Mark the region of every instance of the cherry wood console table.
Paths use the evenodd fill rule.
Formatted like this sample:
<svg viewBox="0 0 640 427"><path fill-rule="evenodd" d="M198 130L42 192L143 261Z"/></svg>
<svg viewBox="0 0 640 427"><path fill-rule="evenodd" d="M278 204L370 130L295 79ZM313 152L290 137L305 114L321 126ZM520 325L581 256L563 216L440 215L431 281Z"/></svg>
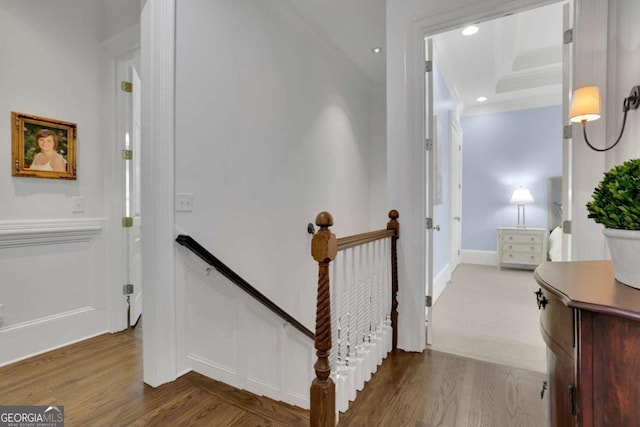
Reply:
<svg viewBox="0 0 640 427"><path fill-rule="evenodd" d="M544 262L535 271L535 278L541 288L535 295L536 302L541 311L540 324L543 337L547 345L548 380L549 416L551 426L612 427L640 426L640 291L615 281L611 261L580 261L576 262Z"/></svg>

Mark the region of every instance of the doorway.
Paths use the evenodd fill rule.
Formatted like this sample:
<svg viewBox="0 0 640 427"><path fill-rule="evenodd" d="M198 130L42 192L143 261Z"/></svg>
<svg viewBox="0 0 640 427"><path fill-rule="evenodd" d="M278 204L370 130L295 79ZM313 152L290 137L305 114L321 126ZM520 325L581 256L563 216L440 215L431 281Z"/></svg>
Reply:
<svg viewBox="0 0 640 427"><path fill-rule="evenodd" d="M500 101L489 108L492 96L479 93L470 93L477 103L486 102L482 107L465 103L464 92L473 92L452 80L449 70L470 69L481 75L481 70L472 55L467 55L471 62L464 65L447 63L447 59L454 56L451 52L463 51L462 45L449 45L438 40L448 33L443 33L431 36L434 41L434 66L437 81L439 76L450 89L449 99L441 105L442 100L435 99L431 101L434 105L433 110L441 122L445 118L445 124L440 126L437 130L441 144L439 148L442 162L449 170L444 175L448 181L443 187L449 193L444 195L445 202L442 210L447 212L439 217L436 206L433 224L439 225L441 230L445 230L445 244L437 244L438 236L433 232L433 254L428 251L427 264L433 263L430 280L436 283L440 281L447 282L458 263L470 262L482 264L495 264L496 242L496 230L500 222L505 222L511 219L508 190L505 197L501 190L493 191L487 186L474 190L471 200L493 203L494 211L482 214L461 215L471 205L462 206L464 198L455 191L458 187L462 190L462 165L458 173L456 169L462 162L462 149L458 160L454 148L462 139L463 126L452 124L451 115L443 113L454 111L462 104L468 112L460 114L461 117L487 115L483 120L485 126L490 126L492 119L489 115L505 113L507 104L516 101L507 99L510 92L516 92L519 85L530 85L523 90L533 92L536 88L526 80L528 71L530 78L533 73L529 69L536 59L532 56L537 55L547 61L545 65L533 67L538 76L547 75L539 81L552 81L556 95L545 92L537 98L543 103L536 105L534 101L524 103L522 94L514 99L521 103L513 110L538 109L549 107L552 103L541 101L545 96L556 97L557 116L559 121L564 122L560 106L565 98L562 87L562 4L558 3L549 7L555 8L554 20L560 22L560 29L555 33L559 41L556 46L536 49L531 44L523 55L518 55L511 63L515 71L512 75L503 71L495 81L495 91ZM464 237L478 233L479 227L476 223L462 222L468 217L475 218L486 225L489 244L482 248L467 247L468 251L458 245L458 237L462 242ZM484 151L480 150L473 157L481 163L478 167L486 169L497 175L502 167L497 160L498 156L490 156L488 147L483 147ZM513 21L502 25L500 32L504 35L513 30L514 20L525 14L540 15L546 7L542 7L522 13L501 18ZM562 138L559 131L555 139L559 148L557 155L558 175L563 175ZM436 82L433 91L426 90L425 106L429 105L428 97L434 95L437 99L438 85ZM515 185L503 177L497 177L496 180L508 186ZM546 193L540 192L540 204L547 206ZM446 252L444 262L438 262L435 258L438 253ZM500 43L508 44L504 42L494 42L491 48L497 50ZM475 166L470 163L463 166L467 172ZM481 31L489 21L476 24ZM436 291L431 302L436 306L436 300L439 295ZM550 58L559 58L560 63L557 67ZM515 171L511 177L514 181L523 178L515 176ZM465 128L465 148L467 145L467 134ZM545 223L540 226L546 226L546 213L543 214ZM513 38L518 39L516 33L511 32ZM479 100L485 95L490 100ZM546 190L547 184L546 179L542 184ZM430 321L429 326L438 327ZM442 143L451 144L442 148ZM434 293L439 287L434 284ZM540 22L539 18L535 17L534 21ZM431 119L426 114L426 122ZM428 175L433 176L430 168ZM530 209L526 212L531 216Z"/></svg>

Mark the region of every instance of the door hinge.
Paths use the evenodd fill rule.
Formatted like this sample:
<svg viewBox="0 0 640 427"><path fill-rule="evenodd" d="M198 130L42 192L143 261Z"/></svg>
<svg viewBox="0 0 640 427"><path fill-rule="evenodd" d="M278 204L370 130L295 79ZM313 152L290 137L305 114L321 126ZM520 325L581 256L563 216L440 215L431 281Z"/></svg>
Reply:
<svg viewBox="0 0 640 427"><path fill-rule="evenodd" d="M133 225L133 218L131 217L123 217L122 220L122 227L127 228L132 227Z"/></svg>
<svg viewBox="0 0 640 427"><path fill-rule="evenodd" d="M121 87L122 91L129 93L131 93L133 87L132 82L122 81L121 83Z"/></svg>
<svg viewBox="0 0 640 427"><path fill-rule="evenodd" d="M127 284L123 285L123 295L129 295L133 294L134 290L134 285L132 284Z"/></svg>
<svg viewBox="0 0 640 427"><path fill-rule="evenodd" d="M432 72L433 68L433 62L431 61L425 61L425 72Z"/></svg>
<svg viewBox="0 0 640 427"><path fill-rule="evenodd" d="M121 153L121 156L123 160L132 160L133 156L133 150L123 149Z"/></svg>
<svg viewBox="0 0 640 427"><path fill-rule="evenodd" d="M428 295L427 294L425 303L428 308L432 307L432 296Z"/></svg>
<svg viewBox="0 0 640 427"><path fill-rule="evenodd" d="M573 131L572 133L573 126L571 125L565 125L563 128L563 138L565 139L569 139L573 138Z"/></svg>
<svg viewBox="0 0 640 427"><path fill-rule="evenodd" d="M425 148L427 151L431 151L433 148L433 141L431 139L427 138L425 141Z"/></svg>
<svg viewBox="0 0 640 427"><path fill-rule="evenodd" d="M426 229L429 230L433 229L433 219L431 218L426 218Z"/></svg>
<svg viewBox="0 0 640 427"><path fill-rule="evenodd" d="M564 44L568 44L572 42L573 40L573 31L572 29L568 29L564 31L563 36L563 42Z"/></svg>
<svg viewBox="0 0 640 427"><path fill-rule="evenodd" d="M562 228L563 234L572 234L572 224L571 220L564 220L562 224Z"/></svg>
<svg viewBox="0 0 640 427"><path fill-rule="evenodd" d="M568 386L569 390L569 407L570 413L571 415L575 415L577 414L576 409L576 388L573 384Z"/></svg>

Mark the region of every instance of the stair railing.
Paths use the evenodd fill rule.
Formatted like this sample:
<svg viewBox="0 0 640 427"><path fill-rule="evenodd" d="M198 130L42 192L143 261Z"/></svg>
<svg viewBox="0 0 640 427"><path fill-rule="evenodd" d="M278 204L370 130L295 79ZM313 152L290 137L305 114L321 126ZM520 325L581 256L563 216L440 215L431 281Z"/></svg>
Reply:
<svg viewBox="0 0 640 427"><path fill-rule="evenodd" d="M276 304L255 288L219 259L215 256L189 235L180 234L176 239L177 242L188 249L232 282L268 309L299 331L311 339L315 338L314 334L299 321Z"/></svg>
<svg viewBox="0 0 640 427"><path fill-rule="evenodd" d="M390 221L384 229L337 239L329 229L333 224L333 217L328 212L321 212L316 218L316 224L320 229L312 239L311 252L319 267L316 318L315 345L317 360L314 366L316 374L310 389L310 424L314 427L335 426L338 412L346 412L349 401L355 400L356 390L361 390L387 354L397 346L397 301L398 283L397 260L397 240L399 236L398 212L394 210L389 212Z"/></svg>

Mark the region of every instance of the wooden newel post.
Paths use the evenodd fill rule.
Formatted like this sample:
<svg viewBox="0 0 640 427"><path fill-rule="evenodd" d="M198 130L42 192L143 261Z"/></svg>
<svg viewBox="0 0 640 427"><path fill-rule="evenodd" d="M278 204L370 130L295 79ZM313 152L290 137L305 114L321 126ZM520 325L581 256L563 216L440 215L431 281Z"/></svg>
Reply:
<svg viewBox="0 0 640 427"><path fill-rule="evenodd" d="M332 345L331 340L330 284L329 277L329 264L337 256L337 241L335 235L327 228L333 225L333 217L327 212L322 212L316 216L316 224L321 229L313 236L311 250L313 258L318 262L319 268L316 319L315 344L317 360L314 366L317 377L313 380L310 391L310 426L315 427L334 427L336 423L335 412L335 385L330 377L329 353Z"/></svg>
<svg viewBox="0 0 640 427"><path fill-rule="evenodd" d="M397 309L398 305L397 297L398 289L398 278L397 255L397 241L400 236L400 225L397 219L399 218L399 214L397 210L391 210L389 213L390 220L387 225L387 229L395 231L391 243L391 256L392 278L392 298L391 317L393 332L393 350L397 349L398 333L398 313Z"/></svg>

